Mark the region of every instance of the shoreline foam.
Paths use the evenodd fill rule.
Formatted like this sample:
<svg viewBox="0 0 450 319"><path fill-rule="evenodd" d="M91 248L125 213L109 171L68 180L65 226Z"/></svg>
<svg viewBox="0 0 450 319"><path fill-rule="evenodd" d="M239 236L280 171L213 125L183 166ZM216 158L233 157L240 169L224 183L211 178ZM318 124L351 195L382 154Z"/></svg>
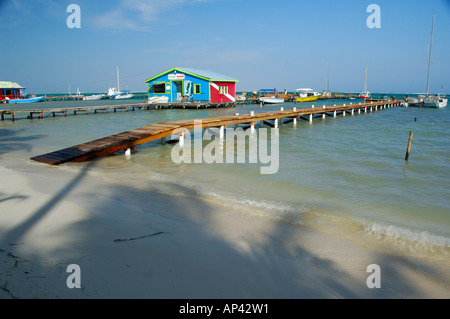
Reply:
<svg viewBox="0 0 450 319"><path fill-rule="evenodd" d="M111 171L105 174L99 172L98 176L102 176L109 182L133 188L137 190L142 186L137 180L142 180L166 184L178 185L184 190L182 193L178 192L176 196L198 198L212 205L217 205L246 215L269 220L288 223L292 225L302 225L333 236L347 239L359 245L363 244L370 249L376 249L380 252L387 252L391 254L425 258L435 262L447 262L450 249L449 238L426 231L415 230L399 225L391 225L361 217L357 218L348 214L340 214L336 211L325 210L316 212L317 207L298 205L293 206L285 202L250 198L246 195L228 193L215 189L214 185L206 187L187 180L179 180L174 177L153 172L144 176L133 177L128 180L116 180L115 173Z"/></svg>
<svg viewBox="0 0 450 319"><path fill-rule="evenodd" d="M260 298L450 298L450 286L443 279L448 278L449 268L442 265L384 254L342 239L306 227L241 214L235 210L213 205L199 197L171 196L149 183L147 188L138 190L107 182L95 174L89 173L89 165L75 169L63 169L38 165L39 169L30 168L28 163L1 161L2 195L0 221L0 258L2 266L0 273L0 298ZM366 286L367 266L374 263L379 264L382 271L380 289L370 289ZM66 266L74 263L80 265L82 289L68 289ZM182 194L192 190L166 182L162 190L171 189ZM115 239L140 238L136 240L119 242ZM145 236L160 233L150 237Z"/></svg>

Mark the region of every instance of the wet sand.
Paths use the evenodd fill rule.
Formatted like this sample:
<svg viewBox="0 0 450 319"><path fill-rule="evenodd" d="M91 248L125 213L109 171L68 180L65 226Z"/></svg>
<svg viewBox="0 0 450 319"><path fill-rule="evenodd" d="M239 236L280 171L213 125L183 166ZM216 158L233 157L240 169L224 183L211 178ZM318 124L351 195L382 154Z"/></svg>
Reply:
<svg viewBox="0 0 450 319"><path fill-rule="evenodd" d="M69 169L37 164L26 159L19 161L0 159L0 298L165 298L251 299L352 298L450 298L450 290L448 265L383 254L357 244L304 227L247 215L197 199L189 189L167 183L149 183L145 189L135 189L105 180L99 174L90 172L90 164ZM380 265L380 288L368 288L367 279L371 275L366 268L372 264ZM68 265L79 265L81 288L68 288L66 279L74 273L67 271Z"/></svg>

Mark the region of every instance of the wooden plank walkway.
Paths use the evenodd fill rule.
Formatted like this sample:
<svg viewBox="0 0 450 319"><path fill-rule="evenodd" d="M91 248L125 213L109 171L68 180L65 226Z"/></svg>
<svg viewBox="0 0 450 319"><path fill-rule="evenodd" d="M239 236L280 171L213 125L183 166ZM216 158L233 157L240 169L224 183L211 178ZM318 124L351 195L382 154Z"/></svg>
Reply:
<svg viewBox="0 0 450 319"><path fill-rule="evenodd" d="M60 150L37 156L30 159L40 162L53 165L57 165L68 162L81 162L91 160L125 150L134 150L134 147L145 143L170 136L178 129L179 133L183 130L193 130L201 119L201 128L220 127L225 127L228 125L233 125L246 124L252 126L259 122L261 127L265 124L273 127L277 127L283 123L292 122L296 123L297 119L301 119L312 121L314 117L318 116L324 118L328 116L336 117L338 115L344 116L348 113L352 115L363 112L365 113L393 107L400 106L401 101L396 100L373 103L367 103L322 107L303 108L286 110L241 114L195 119L170 121L157 123L106 137Z"/></svg>
<svg viewBox="0 0 450 319"><path fill-rule="evenodd" d="M54 101L77 101L82 100L86 96L84 95L44 95L44 97L43 101L47 102ZM135 99L136 98L147 98L148 94L149 93L133 93ZM112 97L108 97L106 98L111 98L112 100ZM93 94L88 94L90 95L85 95L88 96Z"/></svg>
<svg viewBox="0 0 450 319"><path fill-rule="evenodd" d="M51 116L56 117L56 114L63 114L64 116L82 114L95 114L101 111L106 112L121 110L128 112L130 110L135 111L136 109L140 110L161 109L165 108L188 109L216 108L223 107L235 107L238 102L220 103L196 102L183 102L161 103L146 103L142 103L115 105L88 106L82 107L55 108L41 109L38 108L34 109L5 109L0 111L1 120L5 121L5 115L9 115L14 122L16 118L16 114L24 113L28 114L28 119L33 119L36 114L39 119L42 119L46 116Z"/></svg>

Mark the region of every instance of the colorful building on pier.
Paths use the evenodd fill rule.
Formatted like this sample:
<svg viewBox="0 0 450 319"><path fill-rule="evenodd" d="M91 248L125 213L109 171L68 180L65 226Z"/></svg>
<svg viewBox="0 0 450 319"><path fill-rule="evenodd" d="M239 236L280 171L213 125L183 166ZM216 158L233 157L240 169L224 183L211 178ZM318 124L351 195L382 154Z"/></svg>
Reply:
<svg viewBox="0 0 450 319"><path fill-rule="evenodd" d="M213 103L218 103L235 102L236 96L236 82L239 81L228 76L205 70L198 70L190 68L183 68L175 67L145 80L148 85L148 98L159 97L164 97L168 98L168 102L189 101L197 101Z"/></svg>
<svg viewBox="0 0 450 319"><path fill-rule="evenodd" d="M5 81L0 81L0 100L11 99L11 100L15 99L19 99L24 97L24 92L25 88L15 82Z"/></svg>

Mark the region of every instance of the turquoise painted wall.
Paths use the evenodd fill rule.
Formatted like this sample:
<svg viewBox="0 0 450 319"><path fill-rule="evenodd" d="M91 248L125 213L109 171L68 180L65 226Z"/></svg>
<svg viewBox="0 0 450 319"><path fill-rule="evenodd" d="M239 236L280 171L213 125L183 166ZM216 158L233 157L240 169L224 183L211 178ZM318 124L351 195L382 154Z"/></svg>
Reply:
<svg viewBox="0 0 450 319"><path fill-rule="evenodd" d="M178 80L170 79L168 76L175 73L171 72L154 79L148 83L148 97L150 98L156 96L166 96L169 98L169 102L177 102L177 97L178 89L183 89L187 81L192 81L192 92L191 101L210 101L210 94L209 81L196 77L192 75L177 71L176 75L184 75L184 79ZM164 84L165 89L163 93L154 93L154 87L155 83L157 85ZM200 94L195 93L195 89L198 84L200 89Z"/></svg>

